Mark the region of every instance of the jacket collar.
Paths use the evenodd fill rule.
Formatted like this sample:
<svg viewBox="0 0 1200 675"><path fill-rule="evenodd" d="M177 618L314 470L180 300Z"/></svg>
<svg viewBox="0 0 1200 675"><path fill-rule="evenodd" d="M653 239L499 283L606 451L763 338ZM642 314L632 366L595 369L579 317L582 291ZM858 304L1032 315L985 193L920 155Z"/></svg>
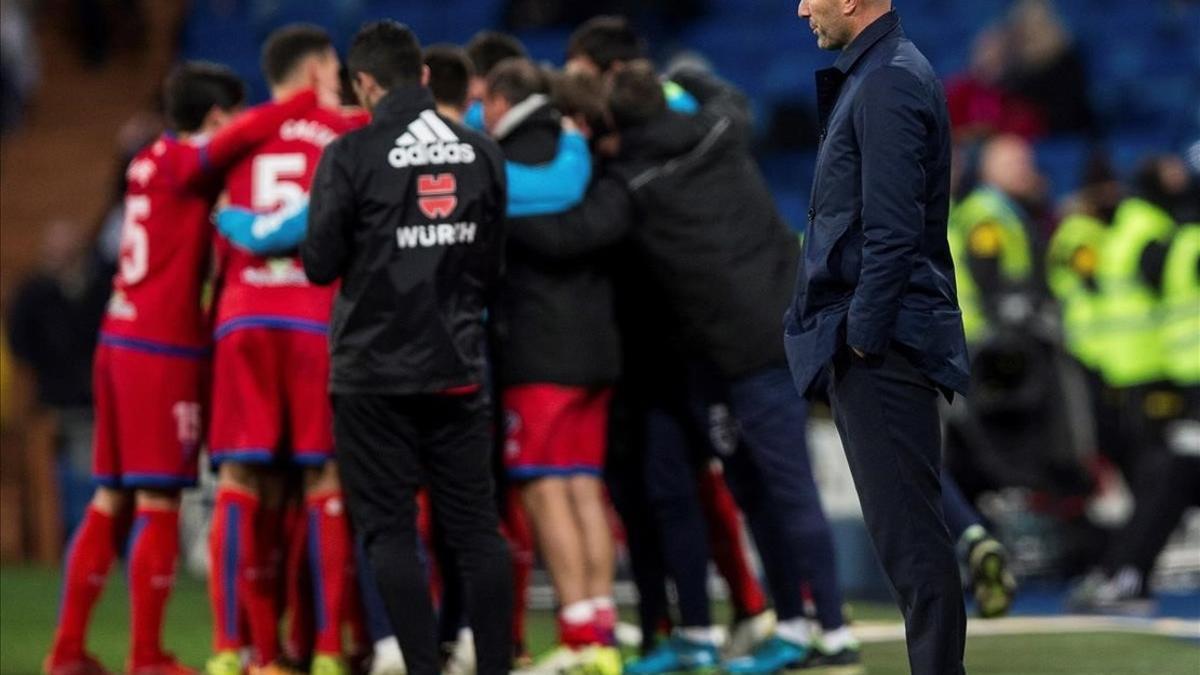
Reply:
<svg viewBox="0 0 1200 675"><path fill-rule="evenodd" d="M883 38L894 31L902 33L899 17L895 10L891 10L869 25L845 47L833 66L843 74L847 74L861 58L877 43Z"/></svg>
<svg viewBox="0 0 1200 675"><path fill-rule="evenodd" d="M540 109L549 104L550 100L548 96L539 93L535 93L513 106L497 122L492 134L497 141L504 139Z"/></svg>
<svg viewBox="0 0 1200 675"><path fill-rule="evenodd" d="M435 104L431 93L428 88L416 85L408 85L391 89L376 105L372 117L376 119L383 118L401 118L428 109L435 109Z"/></svg>

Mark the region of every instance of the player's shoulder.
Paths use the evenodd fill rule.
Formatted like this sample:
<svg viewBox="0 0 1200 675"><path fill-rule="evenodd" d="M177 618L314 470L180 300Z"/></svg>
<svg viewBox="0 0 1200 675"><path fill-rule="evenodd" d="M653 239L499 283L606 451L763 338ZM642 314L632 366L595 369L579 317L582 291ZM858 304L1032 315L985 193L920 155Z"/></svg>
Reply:
<svg viewBox="0 0 1200 675"><path fill-rule="evenodd" d="M164 133L137 152L126 167L125 176L127 184L134 189L145 189L155 184L171 180L174 173L173 166L180 161L184 154L197 154L200 150L193 145L181 141L172 135Z"/></svg>

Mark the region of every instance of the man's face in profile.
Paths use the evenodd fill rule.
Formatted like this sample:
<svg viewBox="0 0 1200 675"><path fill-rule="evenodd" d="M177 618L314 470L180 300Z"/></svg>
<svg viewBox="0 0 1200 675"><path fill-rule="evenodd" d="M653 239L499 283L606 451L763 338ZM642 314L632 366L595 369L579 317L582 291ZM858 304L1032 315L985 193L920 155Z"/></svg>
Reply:
<svg viewBox="0 0 1200 675"><path fill-rule="evenodd" d="M799 17L808 21L810 28L816 36L818 47L827 50L840 50L848 43L847 28L847 18L842 12L843 3L839 0L801 0L797 12Z"/></svg>

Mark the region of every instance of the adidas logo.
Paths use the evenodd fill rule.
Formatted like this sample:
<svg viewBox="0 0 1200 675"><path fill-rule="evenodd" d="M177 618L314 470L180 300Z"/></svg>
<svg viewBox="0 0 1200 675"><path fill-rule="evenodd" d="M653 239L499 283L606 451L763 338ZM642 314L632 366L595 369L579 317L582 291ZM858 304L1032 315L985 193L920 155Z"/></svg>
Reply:
<svg viewBox="0 0 1200 675"><path fill-rule="evenodd" d="M408 126L407 131L396 139L396 146L388 152L388 162L397 169L411 167L451 164L469 164L475 161L475 150L472 145L462 142L437 114L432 110L425 110Z"/></svg>

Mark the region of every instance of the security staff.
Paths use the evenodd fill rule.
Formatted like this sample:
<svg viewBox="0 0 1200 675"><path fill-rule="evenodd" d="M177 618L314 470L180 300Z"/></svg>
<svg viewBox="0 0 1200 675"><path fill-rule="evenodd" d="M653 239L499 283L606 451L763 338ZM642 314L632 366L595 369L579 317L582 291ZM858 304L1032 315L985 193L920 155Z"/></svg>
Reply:
<svg viewBox="0 0 1200 675"><path fill-rule="evenodd" d="M955 262L955 273L966 340L973 347L987 336L997 311L997 302L1007 293L1028 290L1033 277L1033 257L1027 227L1027 214L1021 204L1031 202L1038 198L1041 190L1041 179L1033 165L1032 150L1026 142L1016 136L1000 136L988 142L982 150L979 169L982 185L953 208L950 216L948 236Z"/></svg>
<svg viewBox="0 0 1200 675"><path fill-rule="evenodd" d="M1063 331L1067 350L1080 364L1090 371L1097 371L1105 349L1100 318L1100 299L1096 275L1100 257L1108 233L1108 227L1096 217L1083 213L1067 215L1059 225L1050 241L1046 261L1047 284L1061 307Z"/></svg>
<svg viewBox="0 0 1200 675"><path fill-rule="evenodd" d="M1108 384L1117 389L1129 389L1150 384L1163 378L1163 357L1157 322L1159 301L1156 276L1161 273L1161 263L1167 245L1177 228L1169 211L1142 197L1131 197L1122 202L1116 211L1110 233L1101 254L1097 274L1102 296L1100 314L1113 333L1100 361L1100 367Z"/></svg>
<svg viewBox="0 0 1200 675"><path fill-rule="evenodd" d="M1186 389L1200 388L1200 223L1188 223L1179 228L1171 244L1164 264L1162 288L1162 308L1160 328L1160 337L1166 358L1165 375L1178 387Z"/></svg>
<svg viewBox="0 0 1200 675"><path fill-rule="evenodd" d="M479 674L508 673L511 663L511 565L508 549L500 534L490 467L492 421L484 381L484 307L500 273L506 198L503 159L493 142L436 113L416 37L405 26L388 20L367 25L355 36L347 58L357 98L374 116L371 124L328 145L314 180L307 237L301 249L306 274L315 284L341 283L331 319L331 382L338 458L354 524L362 538L411 674L430 675L440 672L433 611L424 571L417 554L415 490L426 476L438 524L457 560L467 591L468 616L477 648Z"/></svg>

